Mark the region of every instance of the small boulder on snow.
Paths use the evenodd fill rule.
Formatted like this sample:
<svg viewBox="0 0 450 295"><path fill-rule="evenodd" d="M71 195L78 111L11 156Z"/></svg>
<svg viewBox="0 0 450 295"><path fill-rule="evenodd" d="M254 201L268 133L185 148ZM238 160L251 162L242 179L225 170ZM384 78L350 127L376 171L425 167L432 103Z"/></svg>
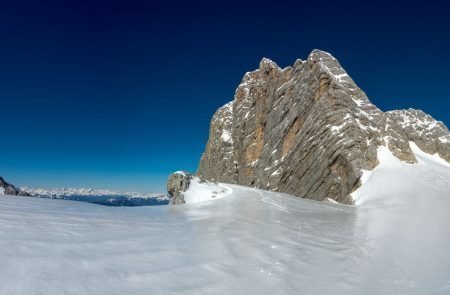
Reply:
<svg viewBox="0 0 450 295"><path fill-rule="evenodd" d="M167 190L169 194L170 198L170 204L176 205L177 204L183 204L187 202L185 200L182 192L186 192L188 189L191 181L195 176L187 172L181 171L177 171L169 176L167 186Z"/></svg>

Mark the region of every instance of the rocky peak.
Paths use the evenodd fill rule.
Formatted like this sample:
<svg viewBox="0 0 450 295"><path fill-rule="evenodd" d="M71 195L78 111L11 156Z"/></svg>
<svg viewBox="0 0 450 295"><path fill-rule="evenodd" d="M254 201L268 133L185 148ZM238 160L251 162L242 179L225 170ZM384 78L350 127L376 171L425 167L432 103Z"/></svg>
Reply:
<svg viewBox="0 0 450 295"><path fill-rule="evenodd" d="M263 58L260 62L259 67L259 71L260 71L266 74L270 73L272 71L281 71L281 68L273 61L267 58Z"/></svg>
<svg viewBox="0 0 450 295"><path fill-rule="evenodd" d="M410 110L384 113L371 103L367 97L332 55L324 51L314 50L305 61L297 60L293 66L282 69L269 59L263 59L256 71L246 73L235 94L234 100L218 110L212 118L209 139L199 165L198 174L206 179L234 183L293 194L297 196L319 200L330 198L343 203L353 203L350 194L360 186L362 170L371 170L378 164L377 148L386 144L395 156L408 163L417 162L409 146L409 141L415 141L418 146L431 153L436 152L449 161L449 133L445 126L423 113Z"/></svg>
<svg viewBox="0 0 450 295"><path fill-rule="evenodd" d="M295 70L299 68L304 62L303 60L299 59L297 59L294 63L293 67L292 65L293 70Z"/></svg>
<svg viewBox="0 0 450 295"><path fill-rule="evenodd" d="M29 196L29 194L23 191L18 189L12 185L8 183L1 177L0 178L0 194L10 195Z"/></svg>
<svg viewBox="0 0 450 295"><path fill-rule="evenodd" d="M450 134L448 128L441 122L436 120L429 115L420 110L409 109L407 110L396 110L387 112L386 114L390 121L396 123L397 128L401 130L406 140L415 142L417 146L427 153L432 154L438 153L439 156L449 162L450 162Z"/></svg>

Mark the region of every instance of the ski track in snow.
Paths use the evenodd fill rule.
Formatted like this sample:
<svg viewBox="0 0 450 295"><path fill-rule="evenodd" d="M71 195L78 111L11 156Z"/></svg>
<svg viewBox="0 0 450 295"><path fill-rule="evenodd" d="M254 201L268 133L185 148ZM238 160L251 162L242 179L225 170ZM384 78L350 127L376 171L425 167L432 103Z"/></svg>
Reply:
<svg viewBox="0 0 450 295"><path fill-rule="evenodd" d="M118 208L68 201L4 196L0 197L0 294L14 295L25 294L242 294L450 294L450 193L449 168L419 153L419 164L411 165L397 162L388 155L384 155L390 162L377 168L360 190L356 192L360 206L350 206L299 199L284 194L269 192L235 185L219 184L228 196L209 201L176 206Z"/></svg>

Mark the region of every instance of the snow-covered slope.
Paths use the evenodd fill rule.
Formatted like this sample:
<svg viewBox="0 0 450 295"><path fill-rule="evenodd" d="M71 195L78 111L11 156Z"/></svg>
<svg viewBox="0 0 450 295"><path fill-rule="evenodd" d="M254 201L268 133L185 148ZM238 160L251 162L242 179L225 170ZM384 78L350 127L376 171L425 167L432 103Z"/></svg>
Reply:
<svg viewBox="0 0 450 295"><path fill-rule="evenodd" d="M450 213L450 170L430 156L415 150L420 164L410 165L393 161L390 154L380 152L382 163L367 179L362 188L357 192L359 206L350 206L293 198L286 195L233 185L222 184L216 188L225 188L230 194L214 201L172 206L121 208L97 206L87 203L7 196L0 198L0 294L78 294L292 294L450 294Z"/></svg>
<svg viewBox="0 0 450 295"><path fill-rule="evenodd" d="M432 205L435 205L435 198L447 197L450 198L450 164L441 158L437 154L431 155L421 150L414 142L410 142L410 147L419 163L409 164L401 161L390 152L387 147L380 147L378 150L378 158L380 163L373 171L365 171L362 179L363 185L352 194L356 205L368 205L373 203L378 206L383 205L402 204L405 202L423 201L428 202Z"/></svg>
<svg viewBox="0 0 450 295"><path fill-rule="evenodd" d="M183 192L185 203L195 203L209 201L222 198L227 196L232 193L232 189L227 185L219 183L203 182L197 177L195 177L190 181L190 185L186 192Z"/></svg>

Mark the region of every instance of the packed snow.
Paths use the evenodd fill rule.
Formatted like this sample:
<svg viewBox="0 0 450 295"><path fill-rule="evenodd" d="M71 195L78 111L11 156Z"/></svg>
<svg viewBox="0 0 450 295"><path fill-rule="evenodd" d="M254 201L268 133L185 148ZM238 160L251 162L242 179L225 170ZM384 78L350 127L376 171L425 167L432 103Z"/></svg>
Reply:
<svg viewBox="0 0 450 295"><path fill-rule="evenodd" d="M219 183L206 182L202 182L198 177L194 177L191 181L188 190L185 192L183 192L184 199L186 203L195 203L209 201L225 197L232 193L232 189L231 189L226 185Z"/></svg>
<svg viewBox="0 0 450 295"><path fill-rule="evenodd" d="M420 164L433 165L439 164L450 168L450 163L449 163L440 157L437 153L432 155L424 152L413 142L410 142L410 147L418 159L418 160Z"/></svg>
<svg viewBox="0 0 450 295"><path fill-rule="evenodd" d="M377 156L380 163L374 170L368 171L363 171L362 181L363 185L357 190L352 195L357 205L372 203L379 205L380 202L391 204L395 202L403 203L406 199L415 200L417 196L428 196L431 201L433 196L445 196L450 197L450 164L441 158L437 154L431 155L422 151L414 142L410 142L410 147L419 163L413 164L409 164L401 161L392 154L386 146L379 147Z"/></svg>
<svg viewBox="0 0 450 295"><path fill-rule="evenodd" d="M173 206L137 207L109 207L77 202L10 196L0 197L0 294L16 295L25 294L238 294L450 294L450 213L450 168L421 151L415 150L419 163L414 165L401 163L386 150L380 150L381 163L356 193L358 206L348 206L326 202L318 202L291 197L287 195L227 184L193 183L189 204ZM202 202L199 196L223 190L223 196L208 202Z"/></svg>

